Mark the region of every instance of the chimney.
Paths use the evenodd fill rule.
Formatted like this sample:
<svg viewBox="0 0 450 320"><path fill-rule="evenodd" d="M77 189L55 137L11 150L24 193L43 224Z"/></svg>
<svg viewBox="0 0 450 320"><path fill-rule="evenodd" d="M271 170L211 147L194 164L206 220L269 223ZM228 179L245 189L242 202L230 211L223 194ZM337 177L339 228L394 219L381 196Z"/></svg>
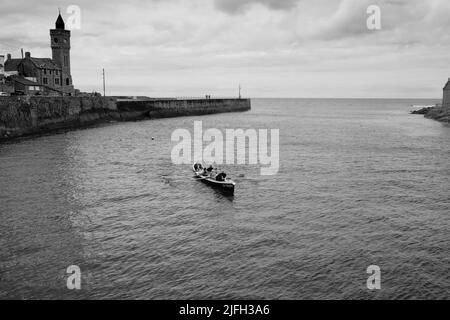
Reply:
<svg viewBox="0 0 450 320"><path fill-rule="evenodd" d="M25 57L26 59L30 59L31 57L31 53L29 52L25 52Z"/></svg>
<svg viewBox="0 0 450 320"><path fill-rule="evenodd" d="M7 55L7 60L11 60L11 55L9 52Z"/></svg>

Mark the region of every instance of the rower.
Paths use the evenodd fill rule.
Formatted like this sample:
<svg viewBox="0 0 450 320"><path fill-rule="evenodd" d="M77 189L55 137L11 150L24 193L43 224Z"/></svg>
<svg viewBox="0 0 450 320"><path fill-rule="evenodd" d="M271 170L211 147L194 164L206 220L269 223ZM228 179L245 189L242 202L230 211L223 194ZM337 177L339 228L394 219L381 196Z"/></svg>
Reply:
<svg viewBox="0 0 450 320"><path fill-rule="evenodd" d="M222 172L220 173L216 176L216 180L219 181L225 181L226 177L226 173Z"/></svg>

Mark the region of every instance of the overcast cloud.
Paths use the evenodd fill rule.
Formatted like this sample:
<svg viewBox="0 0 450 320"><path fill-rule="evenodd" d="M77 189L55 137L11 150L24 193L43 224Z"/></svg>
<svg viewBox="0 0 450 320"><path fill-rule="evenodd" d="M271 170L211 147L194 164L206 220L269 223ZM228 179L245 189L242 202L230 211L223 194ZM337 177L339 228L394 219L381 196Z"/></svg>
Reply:
<svg viewBox="0 0 450 320"><path fill-rule="evenodd" d="M106 68L108 92L114 94L165 96L201 96L207 93L218 96L236 95L238 84L242 84L246 96L257 97L411 97L440 98L442 85L450 75L450 1L446 0L200 0L186 0L72 1L41 0L37 6L33 1L0 0L0 54L12 53L17 58L21 47L38 57L51 57L48 30L53 27L60 7L67 21L66 7L77 4L81 9L81 29L72 31L72 72L75 86L86 91L101 90L101 68ZM380 6L382 15L382 30L372 32L366 28L367 7L373 4Z"/></svg>

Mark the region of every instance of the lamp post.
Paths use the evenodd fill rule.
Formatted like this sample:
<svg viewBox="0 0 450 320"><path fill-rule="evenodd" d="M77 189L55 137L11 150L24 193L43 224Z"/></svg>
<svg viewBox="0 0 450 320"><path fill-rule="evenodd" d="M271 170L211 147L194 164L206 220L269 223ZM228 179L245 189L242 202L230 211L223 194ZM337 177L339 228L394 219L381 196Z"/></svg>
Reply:
<svg viewBox="0 0 450 320"><path fill-rule="evenodd" d="M103 75L103 93L104 97L106 97L106 93L105 80L105 70L104 67L102 71Z"/></svg>

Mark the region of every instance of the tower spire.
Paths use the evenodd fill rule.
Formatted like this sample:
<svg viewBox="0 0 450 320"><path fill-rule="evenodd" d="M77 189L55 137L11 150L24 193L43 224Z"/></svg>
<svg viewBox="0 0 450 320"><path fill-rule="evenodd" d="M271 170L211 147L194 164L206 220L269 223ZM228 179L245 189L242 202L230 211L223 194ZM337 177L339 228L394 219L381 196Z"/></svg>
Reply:
<svg viewBox="0 0 450 320"><path fill-rule="evenodd" d="M59 14L55 24L55 29L57 29L64 30L65 28L65 23L61 15L60 7L59 9L58 7L59 13Z"/></svg>

